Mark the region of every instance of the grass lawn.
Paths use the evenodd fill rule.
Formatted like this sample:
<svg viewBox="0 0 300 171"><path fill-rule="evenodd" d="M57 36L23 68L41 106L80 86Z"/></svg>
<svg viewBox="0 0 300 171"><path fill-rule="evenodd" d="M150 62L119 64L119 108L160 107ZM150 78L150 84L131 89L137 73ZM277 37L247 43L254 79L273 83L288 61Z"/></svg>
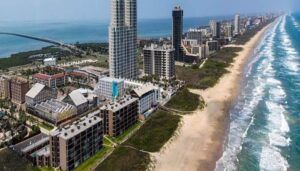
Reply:
<svg viewBox="0 0 300 171"><path fill-rule="evenodd" d="M39 126L49 131L51 131L54 127L51 125L47 123L43 122L42 122L38 124Z"/></svg>
<svg viewBox="0 0 300 171"><path fill-rule="evenodd" d="M150 161L150 155L146 153L143 153L133 149L124 147L118 147L108 158L95 169L97 171L137 171L146 170L147 166Z"/></svg>
<svg viewBox="0 0 300 171"><path fill-rule="evenodd" d="M207 60L206 61L202 68L197 67L188 67L176 66L176 75L179 80L181 80L185 81L188 87L188 88L205 89L212 87L217 84L220 78L226 73L228 73L227 67L229 67L237 55L237 52L241 52L242 48L234 47L226 47L228 48L224 48L217 52L211 55L209 59Z"/></svg>
<svg viewBox="0 0 300 171"><path fill-rule="evenodd" d="M199 106L202 107L203 107L204 100L201 101L199 100L200 96L196 94L191 93L187 88L182 88L184 89L179 90L176 95L172 97L170 101L166 104L166 107L182 111L192 111L196 110Z"/></svg>
<svg viewBox="0 0 300 171"><path fill-rule="evenodd" d="M158 152L163 145L172 137L177 128L180 121L180 116L174 115L171 114L171 113L160 110L159 110L152 114L152 115L148 121L128 140L125 144L133 146L139 149L151 152Z"/></svg>
<svg viewBox="0 0 300 171"><path fill-rule="evenodd" d="M14 152L8 149L5 149L0 151L0 170L15 171L39 171L40 169L36 167L32 166L32 163L26 160L26 159L19 156Z"/></svg>
<svg viewBox="0 0 300 171"><path fill-rule="evenodd" d="M106 147L104 146L100 151L90 158L78 166L75 170L76 171L87 171L94 167L97 163L100 160L107 154L113 150L114 149L110 147Z"/></svg>
<svg viewBox="0 0 300 171"><path fill-rule="evenodd" d="M158 152L161 148L173 135L177 128L179 124L181 116L173 115L171 113L159 110L152 114L152 115L140 129L131 137L123 144L128 145L134 147L138 149L147 151L152 152ZM141 152L131 148L119 146L107 159L96 168L97 171L103 171L101 170L110 171L115 171L119 170L130 171L135 171L146 170L148 165L150 162L150 155L146 153Z"/></svg>
<svg viewBox="0 0 300 171"><path fill-rule="evenodd" d="M117 137L109 137L113 142L120 143L126 138L138 127L143 123L139 121L137 123L128 129L122 134Z"/></svg>
<svg viewBox="0 0 300 171"><path fill-rule="evenodd" d="M39 167L39 170L42 171L54 171L54 168L48 167Z"/></svg>

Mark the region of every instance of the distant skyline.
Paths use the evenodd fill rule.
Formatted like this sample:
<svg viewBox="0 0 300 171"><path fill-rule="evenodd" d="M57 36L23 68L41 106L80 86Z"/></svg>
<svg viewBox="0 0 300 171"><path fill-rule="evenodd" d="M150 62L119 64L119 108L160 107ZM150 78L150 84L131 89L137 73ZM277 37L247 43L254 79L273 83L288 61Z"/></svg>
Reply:
<svg viewBox="0 0 300 171"><path fill-rule="evenodd" d="M98 20L105 21L109 20L110 12L110 0L1 0L0 13L0 21L47 21L92 20ZM145 18L171 18L171 12L175 5L180 5L184 10L184 17L190 17L214 16L221 15L227 15L237 13L245 14L246 13L257 13L279 11L298 10L300 9L299 0L138 0L138 16L140 19Z"/></svg>

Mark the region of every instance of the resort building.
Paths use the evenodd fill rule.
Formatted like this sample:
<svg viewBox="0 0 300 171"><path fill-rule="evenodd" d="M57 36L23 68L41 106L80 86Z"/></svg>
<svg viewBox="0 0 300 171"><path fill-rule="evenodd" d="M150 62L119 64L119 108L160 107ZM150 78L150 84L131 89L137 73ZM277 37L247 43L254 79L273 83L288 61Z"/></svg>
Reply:
<svg viewBox="0 0 300 171"><path fill-rule="evenodd" d="M112 101L113 100L115 100L125 95L124 80L122 79L117 79L109 77L106 77L99 79L98 86L97 84L96 92L98 96Z"/></svg>
<svg viewBox="0 0 300 171"><path fill-rule="evenodd" d="M28 113L29 113L44 120L53 124L57 125L77 115L77 112L76 107L67 103L62 102L55 99L51 99L41 103L37 104L33 106L28 106L27 109Z"/></svg>
<svg viewBox="0 0 300 171"><path fill-rule="evenodd" d="M151 84L145 84L144 86L136 88L131 91L131 96L139 99L138 104L138 111L140 115L144 116L144 118L147 118L149 115L150 114L146 112L148 111L154 107L157 106L159 97L159 89L154 86Z"/></svg>
<svg viewBox="0 0 300 171"><path fill-rule="evenodd" d="M109 29L109 61L110 77L117 78L121 78L136 79L138 78L137 57L137 7L136 0L111 0L111 21Z"/></svg>
<svg viewBox="0 0 300 171"><path fill-rule="evenodd" d="M29 81L26 79L19 77L13 77L11 80L10 89L11 87L10 93L11 91L11 101L14 103L19 104L23 104L25 101L25 96L26 94L29 90Z"/></svg>
<svg viewBox="0 0 300 171"><path fill-rule="evenodd" d="M162 79L166 79L169 80L175 78L175 70L174 49L170 46L166 45L162 46L155 45L153 43L150 47L146 47L143 49L144 63L144 73L147 75L154 75L158 76Z"/></svg>
<svg viewBox="0 0 300 171"><path fill-rule="evenodd" d="M38 104L47 100L53 99L57 98L57 91L54 89L52 89L42 84L38 83L35 83L32 88L28 91L25 97L26 105L28 106L32 106L36 104Z"/></svg>
<svg viewBox="0 0 300 171"><path fill-rule="evenodd" d="M0 99L10 99L11 95L10 88L11 87L10 80L11 80L10 77L2 75L0 77Z"/></svg>
<svg viewBox="0 0 300 171"><path fill-rule="evenodd" d="M103 140L103 120L98 116L100 111L98 110L83 117L69 124L55 130L50 133L50 144L51 166L54 167L58 167L65 171L73 170L82 163L94 155L102 148Z"/></svg>
<svg viewBox="0 0 300 171"><path fill-rule="evenodd" d="M44 74L40 73L39 73L32 76L33 82L34 83L38 83L43 84L51 88L56 88L62 86L64 86L66 83L67 82L66 75L65 73L61 73L53 75Z"/></svg>
<svg viewBox="0 0 300 171"><path fill-rule="evenodd" d="M128 96L123 97L123 98L116 102L109 102L111 103L105 105L100 108L101 112L100 116L103 118L105 124L104 127L104 133L114 137L118 136L125 132L125 131L136 123L137 123L138 117L138 100L139 99Z"/></svg>

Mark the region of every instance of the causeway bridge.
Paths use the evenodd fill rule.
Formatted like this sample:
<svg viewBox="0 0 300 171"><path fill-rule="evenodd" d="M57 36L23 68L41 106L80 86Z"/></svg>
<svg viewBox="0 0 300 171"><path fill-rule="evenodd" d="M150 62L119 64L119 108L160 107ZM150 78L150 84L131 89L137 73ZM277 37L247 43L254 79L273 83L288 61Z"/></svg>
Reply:
<svg viewBox="0 0 300 171"><path fill-rule="evenodd" d="M71 50L74 50L79 52L83 52L83 51L79 49L75 46L74 45L66 44L62 42L57 41L45 38L38 37L29 35L16 33L6 32L0 32L0 35L7 35L20 37L30 39L39 41L51 44L58 46L67 48Z"/></svg>

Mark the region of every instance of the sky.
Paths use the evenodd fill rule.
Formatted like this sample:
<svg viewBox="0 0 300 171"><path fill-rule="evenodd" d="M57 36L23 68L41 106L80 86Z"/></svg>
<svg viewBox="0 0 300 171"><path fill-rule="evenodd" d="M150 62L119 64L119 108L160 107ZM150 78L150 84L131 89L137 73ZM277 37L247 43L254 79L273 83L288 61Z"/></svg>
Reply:
<svg viewBox="0 0 300 171"><path fill-rule="evenodd" d="M0 21L53 21L76 20L98 20L107 21L109 20L110 6L110 0L0 0ZM188 17L215 16L220 15L234 14L235 13L248 14L264 12L269 12L283 10L300 10L300 5L299 0L138 0L138 16L140 19L145 18L171 18L171 11L174 6L179 5L184 9L184 16Z"/></svg>

